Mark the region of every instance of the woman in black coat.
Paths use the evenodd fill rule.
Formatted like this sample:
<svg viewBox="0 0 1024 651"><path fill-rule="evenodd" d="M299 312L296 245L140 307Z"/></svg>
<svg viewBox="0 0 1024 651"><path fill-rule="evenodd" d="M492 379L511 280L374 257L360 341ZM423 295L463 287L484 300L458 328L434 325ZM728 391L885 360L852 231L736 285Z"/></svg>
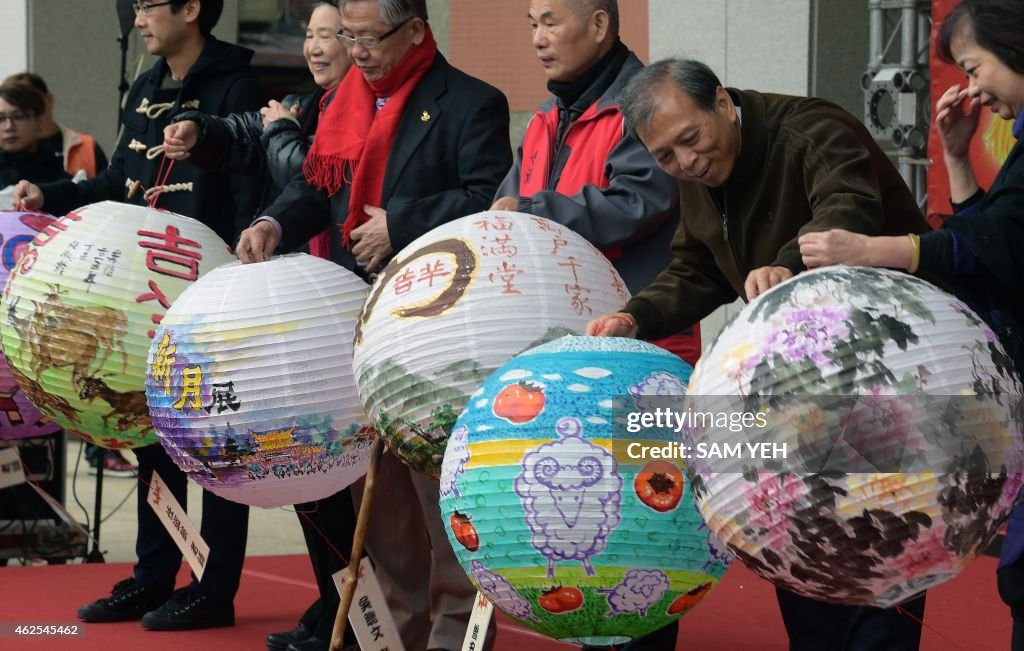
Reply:
<svg viewBox="0 0 1024 651"><path fill-rule="evenodd" d="M70 178L50 147L41 137L41 117L45 109L45 100L33 87L23 84L9 84L0 87L0 188L11 186L23 179L38 183Z"/></svg>

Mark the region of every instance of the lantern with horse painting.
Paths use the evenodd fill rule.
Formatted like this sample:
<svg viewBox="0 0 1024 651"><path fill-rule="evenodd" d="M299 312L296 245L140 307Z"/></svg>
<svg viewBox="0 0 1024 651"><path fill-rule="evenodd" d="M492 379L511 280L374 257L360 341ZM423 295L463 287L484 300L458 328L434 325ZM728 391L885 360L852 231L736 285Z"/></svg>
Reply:
<svg viewBox="0 0 1024 651"><path fill-rule="evenodd" d="M145 397L146 358L152 334L173 300L203 273L233 258L225 244L212 230L197 221L169 212L114 202L102 202L80 208L44 227L18 262L5 287L0 335L12 373L20 386L42 412L64 427L105 448L142 447L156 442Z"/></svg>
<svg viewBox="0 0 1024 651"><path fill-rule="evenodd" d="M30 399L20 388L4 356L0 352L0 439L16 439L47 435L59 431L59 426L37 409ZM38 213L11 211L0 212L0 267L0 291L5 286L9 274L36 235L55 220L52 216Z"/></svg>
<svg viewBox="0 0 1024 651"><path fill-rule="evenodd" d="M353 364L359 392L369 416L390 448L410 467L437 477L449 433L469 395L499 366L526 349L567 334L582 334L589 319L620 309L628 299L628 291L612 264L590 243L566 227L541 217L495 210L468 216L442 225L412 242L383 270L373 286L357 323Z"/></svg>

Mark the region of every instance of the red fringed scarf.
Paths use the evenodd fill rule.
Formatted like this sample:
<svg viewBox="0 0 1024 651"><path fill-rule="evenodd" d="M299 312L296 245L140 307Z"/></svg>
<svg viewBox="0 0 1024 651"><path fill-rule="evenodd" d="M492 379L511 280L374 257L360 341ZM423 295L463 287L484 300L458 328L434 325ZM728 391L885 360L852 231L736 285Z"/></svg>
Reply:
<svg viewBox="0 0 1024 651"><path fill-rule="evenodd" d="M435 60L438 48L428 24L422 44L413 45L399 63L382 79L372 83L366 81L359 69L354 64L342 80L333 99L320 117L313 143L304 163L303 170L307 183L334 196L346 182L350 184L350 197L347 217L342 227L342 244L350 249L350 232L370 219L363 209L364 205L380 206L385 172L392 144L409 96ZM310 240L311 254L329 259L331 228ZM384 107L378 111L375 104L378 97L389 98Z"/></svg>

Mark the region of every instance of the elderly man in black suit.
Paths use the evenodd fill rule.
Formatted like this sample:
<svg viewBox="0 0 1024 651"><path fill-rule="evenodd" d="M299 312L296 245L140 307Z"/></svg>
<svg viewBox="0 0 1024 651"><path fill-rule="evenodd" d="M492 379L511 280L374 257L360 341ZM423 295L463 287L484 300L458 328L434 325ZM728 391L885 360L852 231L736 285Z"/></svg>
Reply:
<svg viewBox="0 0 1024 651"><path fill-rule="evenodd" d="M414 239L446 221L487 209L511 162L508 101L500 91L453 68L438 51L428 23L425 0L343 0L340 39L350 52L353 66L324 110L302 173L241 237L237 251L243 263L265 261L279 248L291 251L309 240L311 253L333 260L365 277L383 268L390 258ZM367 544L405 646L411 651L461 648L475 592L455 558L440 518L437 481L411 471L392 455L385 455L378 475L377 504L387 504L388 512L372 519Z"/></svg>

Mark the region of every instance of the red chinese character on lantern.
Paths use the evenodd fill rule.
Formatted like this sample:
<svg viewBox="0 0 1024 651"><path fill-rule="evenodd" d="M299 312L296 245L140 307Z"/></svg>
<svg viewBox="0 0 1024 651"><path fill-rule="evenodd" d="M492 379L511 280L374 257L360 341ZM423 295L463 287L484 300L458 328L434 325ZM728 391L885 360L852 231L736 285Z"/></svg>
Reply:
<svg viewBox="0 0 1024 651"><path fill-rule="evenodd" d="M559 235L561 234L561 230L551 221L537 217L530 217L534 222L542 231Z"/></svg>
<svg viewBox="0 0 1024 651"><path fill-rule="evenodd" d="M135 301L138 303L154 300L158 301L161 306L165 309L169 309L172 302L170 302L154 280L149 280L148 284L150 291L149 293L143 293L136 297Z"/></svg>
<svg viewBox="0 0 1024 651"><path fill-rule="evenodd" d="M473 222L473 225L482 230L488 231L490 224L489 220L484 219Z"/></svg>
<svg viewBox="0 0 1024 651"><path fill-rule="evenodd" d="M141 240L137 243L140 247L150 249L147 253L146 262L148 269L154 272L194 282L198 277L198 262L203 258L199 252L201 246L198 242L182 237L178 228L173 225L167 225L163 233L144 231L136 232L142 238L151 238L156 241ZM171 267L161 266L158 260L174 266ZM197 250L189 250L185 247L189 247Z"/></svg>
<svg viewBox="0 0 1024 651"><path fill-rule="evenodd" d="M394 289L395 295L402 295L411 290L414 281L416 277L414 272L407 268L395 278Z"/></svg>
<svg viewBox="0 0 1024 651"><path fill-rule="evenodd" d="M488 276L489 281L493 283L496 282L496 276L500 281L504 283L503 294L512 294L521 295L522 292L514 288L513 284L516 276L524 273L524 270L520 269L513 263L506 261L502 261L502 266L498 268L497 272L491 272Z"/></svg>
<svg viewBox="0 0 1024 651"><path fill-rule="evenodd" d="M445 270L444 260L437 260L432 264L428 262L421 270L418 280L427 282L428 287L433 287L435 278L441 277L450 276L451 272Z"/></svg>
<svg viewBox="0 0 1024 651"><path fill-rule="evenodd" d="M499 246L492 246L490 250L491 254L499 256L515 257L518 253L518 249L515 245L511 244L511 235L506 235L503 237L495 238L494 243Z"/></svg>
<svg viewBox="0 0 1024 651"><path fill-rule="evenodd" d="M513 230L514 222L504 217L496 216L491 224L494 231L509 231Z"/></svg>
<svg viewBox="0 0 1024 651"><path fill-rule="evenodd" d="M559 248L566 246L570 243L566 240L556 235L553 239L553 249L550 255L557 255Z"/></svg>

